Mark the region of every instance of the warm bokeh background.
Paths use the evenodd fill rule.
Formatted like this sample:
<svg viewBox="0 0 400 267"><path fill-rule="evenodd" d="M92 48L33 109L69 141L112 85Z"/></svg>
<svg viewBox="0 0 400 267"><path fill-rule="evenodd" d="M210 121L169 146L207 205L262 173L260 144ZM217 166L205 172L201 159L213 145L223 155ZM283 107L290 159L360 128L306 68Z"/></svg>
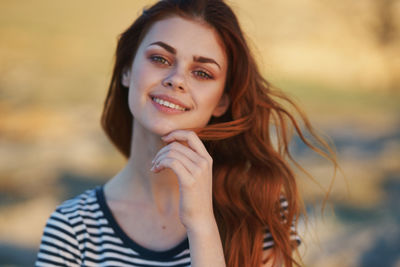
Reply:
<svg viewBox="0 0 400 267"><path fill-rule="evenodd" d="M324 196L324 190L300 173L299 183L308 207L308 224L300 223L304 240L301 250L306 266L400 266L400 141L399 107L400 83L400 0L333 1L323 0L250 0L230 1L237 12L266 77L296 99L308 114L315 125L334 140L348 186L341 174L337 177L325 215L321 216L319 204ZM117 173L124 164L124 159L111 145L100 128L99 120L110 76L117 37L151 1L99 1L1 0L0 5L0 266L32 266L39 243L45 221L57 204L64 200L105 181ZM306 151L300 143L293 147L298 159L312 174L325 191L333 174L329 163Z"/></svg>

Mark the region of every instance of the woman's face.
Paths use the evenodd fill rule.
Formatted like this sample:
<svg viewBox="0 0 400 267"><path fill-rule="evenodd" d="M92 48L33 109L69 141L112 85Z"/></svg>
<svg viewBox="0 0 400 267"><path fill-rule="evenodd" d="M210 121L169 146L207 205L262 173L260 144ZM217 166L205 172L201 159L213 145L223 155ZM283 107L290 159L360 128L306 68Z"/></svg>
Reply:
<svg viewBox="0 0 400 267"><path fill-rule="evenodd" d="M224 91L227 69L227 60L224 49L215 30L199 22L182 18L178 16L174 16L158 21L152 25L139 46L131 67L123 72L122 84L129 88L129 107L135 121L154 133L163 135L177 129L183 129L203 127L207 124L211 116L220 116L225 112L229 104L229 100Z"/></svg>

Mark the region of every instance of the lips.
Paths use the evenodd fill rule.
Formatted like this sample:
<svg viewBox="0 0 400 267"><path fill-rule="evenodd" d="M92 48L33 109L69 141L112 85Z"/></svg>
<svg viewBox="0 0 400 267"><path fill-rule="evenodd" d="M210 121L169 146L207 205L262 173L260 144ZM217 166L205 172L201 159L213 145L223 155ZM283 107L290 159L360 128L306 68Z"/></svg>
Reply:
<svg viewBox="0 0 400 267"><path fill-rule="evenodd" d="M151 99L161 105L171 108L183 111L187 111L191 108L180 101L179 100L167 95L150 95Z"/></svg>

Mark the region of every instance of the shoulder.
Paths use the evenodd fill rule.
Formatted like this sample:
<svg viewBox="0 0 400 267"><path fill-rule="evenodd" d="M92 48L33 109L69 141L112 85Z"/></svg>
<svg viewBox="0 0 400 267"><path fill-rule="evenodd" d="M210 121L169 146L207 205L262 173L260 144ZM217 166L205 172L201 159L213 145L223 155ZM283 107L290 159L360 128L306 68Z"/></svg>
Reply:
<svg viewBox="0 0 400 267"><path fill-rule="evenodd" d="M97 201L96 192L97 186L96 188L90 189L89 189L78 195L72 198L65 201L58 206L57 207L55 211L66 215L70 215L72 213L83 210L90 210L90 209L93 205L97 205Z"/></svg>
<svg viewBox="0 0 400 267"><path fill-rule="evenodd" d="M273 248L275 244L273 237L268 226L265 226L263 240L263 250L267 250ZM290 232L290 240L296 244L297 246L301 244L301 239L297 231L297 226L295 220L292 221ZM285 214L287 214L288 206L288 202L285 196L281 195L279 200L280 204L280 214L282 218L283 221L285 221Z"/></svg>
<svg viewBox="0 0 400 267"><path fill-rule="evenodd" d="M90 189L74 197L63 202L59 205L56 208L51 214L46 223L44 234L51 236L54 238L66 240L72 242L72 239L76 239L78 233L76 232L82 227L76 227L82 225L83 219L88 216L90 216L91 211L98 210L98 205L96 195L96 188L93 189Z"/></svg>
<svg viewBox="0 0 400 267"><path fill-rule="evenodd" d="M39 251L35 266L44 266L53 264L59 266L79 266L81 262L80 258L81 254L79 240L82 235L81 231L83 227L82 219L86 214L92 210L94 205L97 205L96 196L96 189L90 189L75 197L65 201L58 206L51 214L46 223L43 233Z"/></svg>

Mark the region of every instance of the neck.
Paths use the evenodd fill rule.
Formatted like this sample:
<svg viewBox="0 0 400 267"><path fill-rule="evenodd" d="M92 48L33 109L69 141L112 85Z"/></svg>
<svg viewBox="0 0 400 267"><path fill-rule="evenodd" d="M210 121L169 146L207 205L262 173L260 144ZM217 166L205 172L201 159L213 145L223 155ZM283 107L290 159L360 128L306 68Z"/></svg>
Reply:
<svg viewBox="0 0 400 267"><path fill-rule="evenodd" d="M159 150L165 145L160 136L150 132L134 120L133 126L131 144L130 156L125 167L111 180L106 185L110 196L113 200L117 200L129 202L140 202L150 206L157 212L163 215L167 215L177 212L179 205L179 187L178 180L174 172L170 169L166 169L158 173L154 173L150 171L151 166L151 162Z"/></svg>

